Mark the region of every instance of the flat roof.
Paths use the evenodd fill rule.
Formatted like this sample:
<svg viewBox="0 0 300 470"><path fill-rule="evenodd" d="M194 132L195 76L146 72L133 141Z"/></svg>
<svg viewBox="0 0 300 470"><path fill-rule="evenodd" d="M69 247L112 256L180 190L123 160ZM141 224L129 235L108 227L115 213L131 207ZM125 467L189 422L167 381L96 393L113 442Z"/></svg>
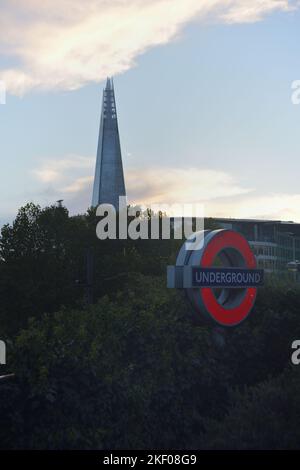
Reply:
<svg viewBox="0 0 300 470"><path fill-rule="evenodd" d="M280 224L296 225L300 225L300 224L292 221L271 220L265 219L243 219L233 218L213 217L211 218L217 221L232 222L257 223Z"/></svg>

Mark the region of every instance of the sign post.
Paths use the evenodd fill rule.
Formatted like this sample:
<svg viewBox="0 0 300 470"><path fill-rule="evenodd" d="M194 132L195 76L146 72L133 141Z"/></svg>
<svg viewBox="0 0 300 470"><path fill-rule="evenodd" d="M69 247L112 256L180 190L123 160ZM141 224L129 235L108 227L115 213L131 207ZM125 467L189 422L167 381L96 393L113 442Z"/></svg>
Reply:
<svg viewBox="0 0 300 470"><path fill-rule="evenodd" d="M223 229L219 230L197 232L187 239L178 254L175 266L168 266L168 288L184 289L187 296L197 316L208 320L210 323L224 327L236 326L246 319L254 305L258 287L264 284L264 271L257 268L256 259L247 240L236 231Z"/></svg>

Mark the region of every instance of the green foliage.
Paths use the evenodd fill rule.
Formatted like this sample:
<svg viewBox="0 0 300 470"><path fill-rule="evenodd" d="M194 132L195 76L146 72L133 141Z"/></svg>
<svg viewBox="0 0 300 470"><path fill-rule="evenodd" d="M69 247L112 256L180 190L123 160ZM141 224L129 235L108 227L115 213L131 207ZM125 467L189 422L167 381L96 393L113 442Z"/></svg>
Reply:
<svg viewBox="0 0 300 470"><path fill-rule="evenodd" d="M149 278L139 275L131 278L127 290L117 295L114 302L105 297L89 310L63 310L53 315L45 315L41 320L32 320L29 327L20 333L15 342L10 364L16 375L15 381L0 387L0 414L9 424L9 433L2 427L1 446L18 448L133 448L179 447L201 431L201 417L218 407L219 396L226 397L226 391L220 379L218 362L211 350L211 340L206 328L193 326L185 317L186 304L181 297L174 293L170 294L162 286L162 280ZM7 407L7 399L12 406Z"/></svg>
<svg viewBox="0 0 300 470"><path fill-rule="evenodd" d="M280 376L264 382L243 391L235 390L231 395L231 402L224 420L220 421L212 420L207 420L205 428L204 438L201 444L202 449L234 449L267 450L274 449L278 450L299 449L300 433L299 425L300 413L300 400L299 396L300 384L300 376L298 370L293 369L292 371L287 371Z"/></svg>
<svg viewBox="0 0 300 470"><path fill-rule="evenodd" d="M86 268L88 252L92 253L94 264L93 294L95 299L107 294L113 295L126 280L129 273L138 272L146 274L162 275L165 271L168 262L176 252L181 241L177 240L110 240L100 241L96 236L96 226L99 221L94 209L90 209L85 216L70 217L66 208L58 206L47 207L43 209L31 203L20 209L12 226L6 225L1 229L0 246L0 295L2 301L0 305L0 331L9 335L14 334L25 325L30 317L37 317L46 312L54 312L62 306L81 307L86 303L86 289L87 279Z"/></svg>
<svg viewBox="0 0 300 470"><path fill-rule="evenodd" d="M20 210L12 226L3 226L0 242L0 337L8 341L8 366L1 366L1 372L14 372L15 378L0 383L0 449L193 449L198 448L219 449L299 448L300 380L298 370L290 364L292 340L300 338L300 287L273 279L260 291L253 313L245 323L224 333L225 346L221 347L212 328L195 320L182 293L166 289L166 265L172 263L181 242L177 240L99 241L95 235L97 220L94 210L89 210L85 216L70 217L65 208L53 206L43 209L30 203ZM92 252L95 272L93 285L94 305L88 306L86 300L86 253ZM213 220L208 220L206 228L215 226Z"/></svg>
<svg viewBox="0 0 300 470"><path fill-rule="evenodd" d="M3 422L1 440L1 448L78 448L82 449L221 448L262 448L293 447L298 437L297 422L300 407L298 374L296 368L288 373L290 352L286 342L289 334L282 340L280 332L285 316L269 311L261 312L259 307L250 320L239 327L228 331L225 337L226 347L218 348L209 327L193 323L188 304L180 293L166 290L162 278L140 275L130 275L123 289L110 300L106 295L95 305L86 310L62 309L54 314L31 320L29 326L18 335L11 349L10 368L16 375L15 379L0 386L0 411ZM268 331L275 317L275 324L273 341ZM297 320L291 313L290 324L295 327Z"/></svg>

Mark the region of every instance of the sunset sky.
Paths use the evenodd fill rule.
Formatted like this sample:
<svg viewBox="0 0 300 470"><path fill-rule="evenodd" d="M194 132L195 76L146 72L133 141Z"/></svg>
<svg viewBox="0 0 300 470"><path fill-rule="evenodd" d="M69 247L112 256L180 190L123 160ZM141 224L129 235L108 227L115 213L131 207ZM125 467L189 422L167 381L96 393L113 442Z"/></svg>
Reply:
<svg viewBox="0 0 300 470"><path fill-rule="evenodd" d="M113 75L114 79L126 184L130 203L204 203L206 216L251 217L300 221L300 137L300 106L292 105L292 82L300 79L300 2L283 0L62 0L2 0L0 7L0 78L7 87L6 105L0 104L0 147L1 161L0 184L0 224L11 221L19 207L30 200L45 206L61 198L72 213L84 212L90 204L100 118L102 91L107 75Z"/></svg>

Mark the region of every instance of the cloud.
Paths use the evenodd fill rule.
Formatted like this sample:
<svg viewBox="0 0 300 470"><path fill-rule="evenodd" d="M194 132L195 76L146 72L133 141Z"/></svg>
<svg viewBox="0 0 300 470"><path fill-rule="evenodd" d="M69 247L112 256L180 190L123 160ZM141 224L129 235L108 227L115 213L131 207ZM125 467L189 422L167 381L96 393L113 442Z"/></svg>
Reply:
<svg viewBox="0 0 300 470"><path fill-rule="evenodd" d="M213 202L209 205L209 212L214 214L214 216L240 218L252 218L289 221L300 222L300 194L276 193L269 193L260 195L255 194L251 195L243 196L235 200L224 200L220 205Z"/></svg>
<svg viewBox="0 0 300 470"><path fill-rule="evenodd" d="M127 168L126 173L126 184L129 202L133 204L180 203L201 203L213 199L231 197L248 193L251 189L241 187L228 173L213 170L192 168L184 169L166 167L168 168L151 168L145 169ZM40 184L40 191L43 187L46 191L65 199L70 202L74 199L79 200L81 196L84 204L84 210L89 206L92 189L95 158L76 155L69 155L63 158L41 161L37 167L30 172Z"/></svg>
<svg viewBox="0 0 300 470"><path fill-rule="evenodd" d="M79 170L86 169L90 170L94 164L95 159L76 155L70 155L58 160L54 160L48 159L44 161L41 166L31 171L32 174L43 183L56 183L62 180L66 180L66 170L72 170L72 174L71 178L74 177L74 170Z"/></svg>
<svg viewBox="0 0 300 470"><path fill-rule="evenodd" d="M187 168L182 169L178 168L165 168L150 168L143 170L139 169L126 171L126 182L130 201L136 204L175 203L203 203L213 199L231 197L247 193L252 190L248 188L243 188L235 181L233 177L225 172L207 169Z"/></svg>
<svg viewBox="0 0 300 470"><path fill-rule="evenodd" d="M32 89L47 90L70 90L79 88L88 83L101 81L108 75L115 75L123 72L134 66L137 57L151 47L167 43L176 37L187 23L195 20L202 21L207 19L229 23L243 23L261 20L266 15L274 11L287 11L300 5L291 0L132 0L26 0L2 0L1 5L0 30L0 56L8 57L13 66L0 69L0 79L5 81L9 92L21 95Z"/></svg>
<svg viewBox="0 0 300 470"><path fill-rule="evenodd" d="M91 157L76 155L67 155L60 158L55 158L39 159L36 168L29 170L29 176L34 178L34 191L27 195L27 201L32 200L43 205L47 205L51 204L57 200L62 199L72 214L79 213L84 213L91 204L91 200L95 157Z"/></svg>
<svg viewBox="0 0 300 470"><path fill-rule="evenodd" d="M190 168L186 169L172 168L154 168L143 170L131 170L126 173L127 192L131 203L143 205L147 205L159 203L172 204L198 203L203 205L205 217L213 217L251 218L294 221L300 222L300 194L274 193L258 194L255 188L244 187L229 174L225 172L207 169Z"/></svg>
<svg viewBox="0 0 300 470"><path fill-rule="evenodd" d="M129 204L147 206L154 204L180 204L191 203L203 205L205 217L213 217L251 218L293 221L300 223L300 194L276 193L259 194L254 188L244 187L229 174L225 172L208 169L157 167L148 169L134 168L128 168L125 172L126 186ZM42 161L39 167L31 171L31 175L39 181L40 185L35 194L30 195L30 199L42 203L47 199L47 204L59 199L64 199L64 202L72 214L85 212L90 205L91 201L95 158L74 155L70 155L60 159Z"/></svg>
<svg viewBox="0 0 300 470"><path fill-rule="evenodd" d="M63 191L67 193L78 193L83 190L85 190L87 186L92 187L93 181L93 177L91 176L87 176L79 178L78 178L71 184L63 188Z"/></svg>

